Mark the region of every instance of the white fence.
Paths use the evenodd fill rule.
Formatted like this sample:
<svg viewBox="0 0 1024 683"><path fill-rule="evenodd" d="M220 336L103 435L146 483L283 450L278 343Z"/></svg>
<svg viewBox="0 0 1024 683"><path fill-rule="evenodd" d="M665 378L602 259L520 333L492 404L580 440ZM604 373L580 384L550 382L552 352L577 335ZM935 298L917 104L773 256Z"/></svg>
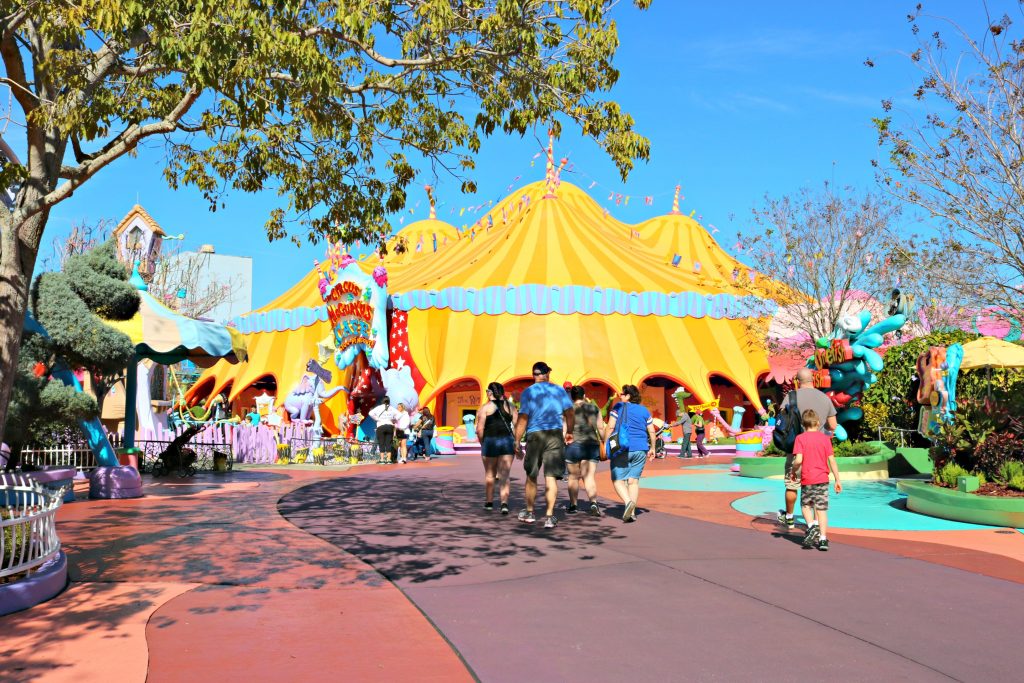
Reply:
<svg viewBox="0 0 1024 683"><path fill-rule="evenodd" d="M88 447L84 445L66 445L43 448L23 448L20 461L25 465L31 465L37 467L72 467L81 471L94 469L97 465L95 455Z"/></svg>
<svg viewBox="0 0 1024 683"><path fill-rule="evenodd" d="M56 532L55 515L62 502L64 489L54 492L46 490L37 482L23 475L3 474L0 478L0 578L35 570L57 555L60 550L60 540Z"/></svg>

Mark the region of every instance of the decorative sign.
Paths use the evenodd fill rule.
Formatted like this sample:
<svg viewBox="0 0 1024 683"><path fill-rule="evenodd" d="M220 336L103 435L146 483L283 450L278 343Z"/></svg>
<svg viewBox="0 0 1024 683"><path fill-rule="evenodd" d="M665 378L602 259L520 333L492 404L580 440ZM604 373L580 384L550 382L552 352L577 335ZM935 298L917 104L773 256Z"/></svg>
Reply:
<svg viewBox="0 0 1024 683"><path fill-rule="evenodd" d="M705 403L686 406L686 409L695 413L701 413L707 410L719 410L720 398L716 398L711 401Z"/></svg>
<svg viewBox="0 0 1024 683"><path fill-rule="evenodd" d="M813 383L816 388L823 389L831 389L831 374L829 370L831 366L840 364L852 360L854 356L849 340L845 339L833 339L828 347L817 348L814 353L815 370Z"/></svg>
<svg viewBox="0 0 1024 683"><path fill-rule="evenodd" d="M371 368L384 369L388 367L388 349L385 318L387 303L386 274L382 277L376 273L372 275L363 272L351 257L332 246L328 252L328 267L321 271L319 262L314 264L320 272L319 289L327 308L328 319L333 329L335 365L342 370L352 363L360 352L365 352Z"/></svg>

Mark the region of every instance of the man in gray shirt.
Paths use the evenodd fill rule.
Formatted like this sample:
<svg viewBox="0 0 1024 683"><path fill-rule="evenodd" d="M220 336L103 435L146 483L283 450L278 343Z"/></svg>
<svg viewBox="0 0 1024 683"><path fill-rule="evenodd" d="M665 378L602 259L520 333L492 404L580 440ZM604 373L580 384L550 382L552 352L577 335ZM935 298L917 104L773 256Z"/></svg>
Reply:
<svg viewBox="0 0 1024 683"><path fill-rule="evenodd" d="M683 434L680 453L678 457L683 458L692 458L691 435L692 437L692 421L688 412L684 405L679 412L677 421L668 426L681 426Z"/></svg>
<svg viewBox="0 0 1024 683"><path fill-rule="evenodd" d="M824 426L823 430L830 436L837 426L835 406L827 395L813 386L813 371L808 368L800 368L795 379L796 388L785 396L780 407L780 415L786 412L791 400L796 400L796 406L801 414L807 410L814 410ZM795 524L793 515L798 492L800 488L800 471L794 471L792 466L794 455L788 452L785 462L785 510L779 512L778 521L789 529L794 528Z"/></svg>

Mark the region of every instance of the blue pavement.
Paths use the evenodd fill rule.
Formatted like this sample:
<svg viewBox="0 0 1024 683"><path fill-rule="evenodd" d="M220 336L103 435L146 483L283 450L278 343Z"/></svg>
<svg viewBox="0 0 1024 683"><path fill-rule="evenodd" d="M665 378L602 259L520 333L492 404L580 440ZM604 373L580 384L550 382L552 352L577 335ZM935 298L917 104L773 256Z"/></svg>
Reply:
<svg viewBox="0 0 1024 683"><path fill-rule="evenodd" d="M906 510L906 496L897 490L895 479L877 481L857 480L844 483L842 494L830 493L829 524L835 528L912 531L934 531L985 529L993 527L951 521L919 514ZM649 489L662 490L720 492L752 492L750 496L743 497L733 502L734 510L756 517L768 514L774 516L783 503L784 485L781 479L763 479L742 477L719 470L695 475L661 476L641 479L641 487ZM690 469L704 468L711 469L714 465L701 465Z"/></svg>

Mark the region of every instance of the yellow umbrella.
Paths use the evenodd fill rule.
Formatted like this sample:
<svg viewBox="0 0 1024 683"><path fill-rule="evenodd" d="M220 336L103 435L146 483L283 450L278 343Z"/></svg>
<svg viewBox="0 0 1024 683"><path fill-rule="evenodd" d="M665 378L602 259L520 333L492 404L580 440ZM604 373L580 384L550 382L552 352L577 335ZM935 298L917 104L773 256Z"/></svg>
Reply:
<svg viewBox="0 0 1024 683"><path fill-rule="evenodd" d="M964 354L961 366L962 371L981 368L1024 368L1024 347L988 335L963 345Z"/></svg>

